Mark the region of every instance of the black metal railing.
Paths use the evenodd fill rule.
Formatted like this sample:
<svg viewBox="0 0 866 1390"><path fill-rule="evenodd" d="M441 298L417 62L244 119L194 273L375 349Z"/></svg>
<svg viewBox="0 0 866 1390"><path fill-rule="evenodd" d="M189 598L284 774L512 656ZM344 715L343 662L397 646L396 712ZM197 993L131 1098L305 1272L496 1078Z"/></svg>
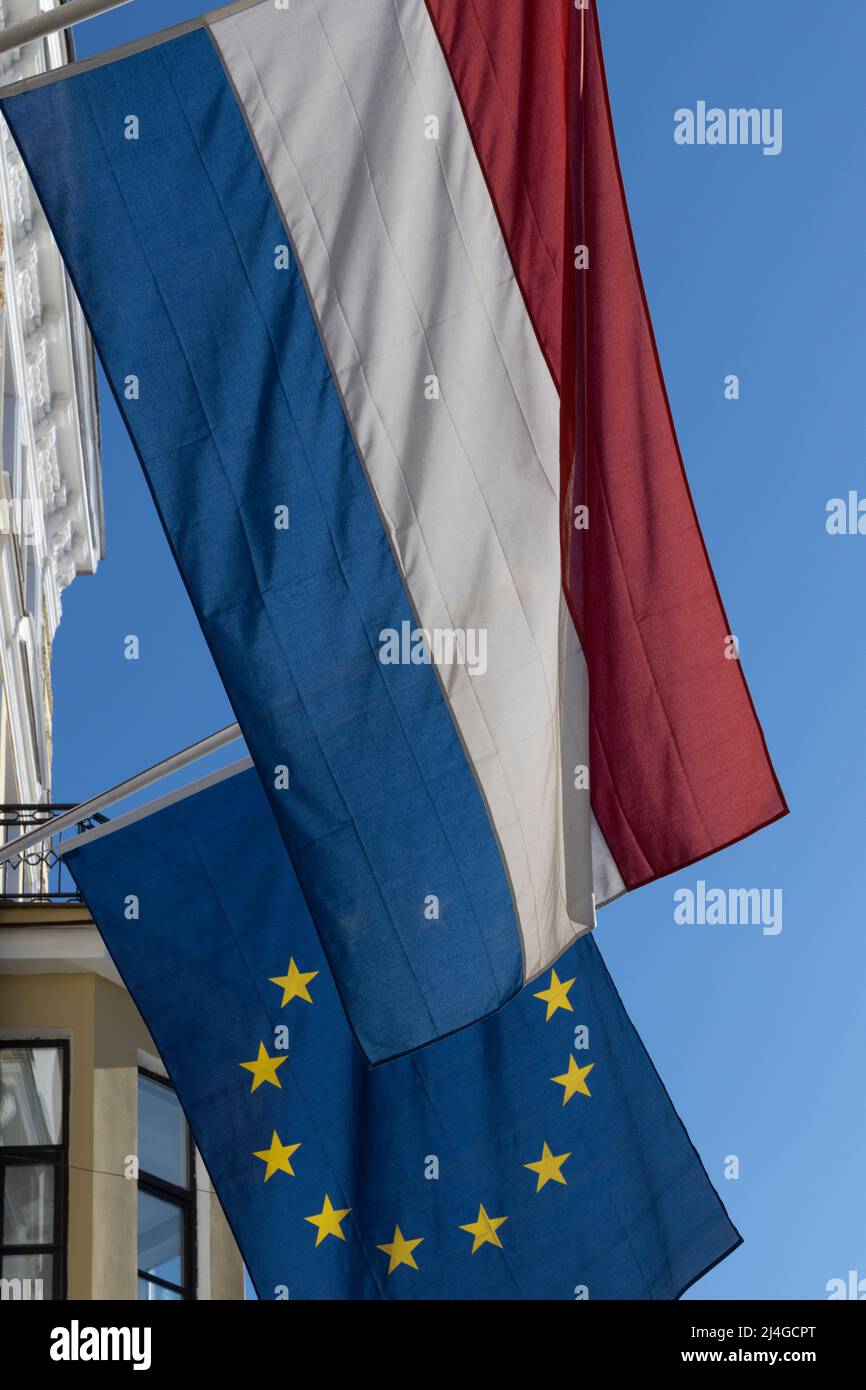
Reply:
<svg viewBox="0 0 866 1390"><path fill-rule="evenodd" d="M11 842L46 823L46 840L30 846L23 855L14 855L0 864L0 907L44 903L79 904L83 901L76 885L55 848L61 841L105 822L108 818L98 813L84 819L52 837L48 823L62 812L74 809L74 803L31 803L33 804L0 805L0 860L8 853Z"/></svg>

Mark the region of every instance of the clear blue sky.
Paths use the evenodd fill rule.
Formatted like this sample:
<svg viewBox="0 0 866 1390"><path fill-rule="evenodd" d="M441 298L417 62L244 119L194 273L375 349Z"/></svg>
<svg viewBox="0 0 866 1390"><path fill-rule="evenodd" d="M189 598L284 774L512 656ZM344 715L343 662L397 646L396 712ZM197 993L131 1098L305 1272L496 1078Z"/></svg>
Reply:
<svg viewBox="0 0 866 1390"><path fill-rule="evenodd" d="M679 434L704 533L792 816L698 867L640 891L602 911L597 937L621 994L746 1244L691 1291L689 1298L823 1298L827 1281L855 1269L866 1278L866 1112L863 1077L866 1031L863 909L866 644L866 537L827 536L826 500L866 487L863 448L864 219L862 66L866 43L866 8L846 0L731 0L714 4L692 0L602 0L602 20L615 120L637 242ZM55 660L55 798L78 801L230 721L231 716L114 406L102 391L108 555L96 578L77 581L66 595ZM679 147L673 142L674 111L703 99L710 105L783 108L783 150L776 159L744 147ZM702 877L711 886L782 888L783 931L765 938L758 927L674 926L672 893ZM82 56L213 8L201 0L138 0L77 29ZM729 372L741 377L741 400L725 401L722 381ZM132 632L141 638L141 660L125 661L122 638ZM740 1160L740 1179L725 1181L722 1161L732 1153Z"/></svg>

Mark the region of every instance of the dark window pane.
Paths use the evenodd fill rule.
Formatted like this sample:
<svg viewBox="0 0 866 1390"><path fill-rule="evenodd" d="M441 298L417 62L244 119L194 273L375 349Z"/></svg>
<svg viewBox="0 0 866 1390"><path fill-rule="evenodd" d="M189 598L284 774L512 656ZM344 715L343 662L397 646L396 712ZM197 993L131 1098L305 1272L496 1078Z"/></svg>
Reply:
<svg viewBox="0 0 866 1390"><path fill-rule="evenodd" d="M179 1285L184 1283L182 1269L183 1237L182 1212L178 1206L139 1188L138 1195L138 1266L140 1270Z"/></svg>
<svg viewBox="0 0 866 1390"><path fill-rule="evenodd" d="M0 1146L57 1145L62 1142L62 1055L60 1047L0 1047Z"/></svg>
<svg viewBox="0 0 866 1390"><path fill-rule="evenodd" d="M55 1171L53 1165L38 1163L6 1164L5 1171L3 1209L3 1242L7 1245L41 1245L53 1243L54 1235L54 1193Z"/></svg>
<svg viewBox="0 0 866 1390"><path fill-rule="evenodd" d="M138 1093L138 1153L140 1169L177 1186L188 1187L188 1134L184 1115L173 1090L140 1074Z"/></svg>
<svg viewBox="0 0 866 1390"><path fill-rule="evenodd" d="M167 1289L139 1276L137 1297L139 1301L144 1300L152 1301L157 1300L182 1301L182 1296L178 1291Z"/></svg>
<svg viewBox="0 0 866 1390"><path fill-rule="evenodd" d="M2 1257L2 1279L9 1281L20 1281L16 1284L5 1286L6 1290L5 1297L35 1300L39 1299L50 1300L53 1296L53 1271L54 1257L47 1253L34 1253L32 1254L7 1254Z"/></svg>

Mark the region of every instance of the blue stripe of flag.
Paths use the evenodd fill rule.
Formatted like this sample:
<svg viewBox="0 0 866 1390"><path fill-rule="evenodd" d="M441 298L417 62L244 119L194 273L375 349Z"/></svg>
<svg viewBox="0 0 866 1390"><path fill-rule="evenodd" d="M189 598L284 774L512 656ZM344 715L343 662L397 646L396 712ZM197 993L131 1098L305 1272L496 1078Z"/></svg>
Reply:
<svg viewBox="0 0 866 1390"><path fill-rule="evenodd" d="M198 30L113 64L101 66L2 102L83 304L105 369L139 454L180 570L266 791L357 1036L372 1063L411 1050L491 1012L521 988L522 957L510 889L486 810L433 669L428 666L381 666L378 634L413 619L400 576L356 452L294 257L275 268L287 237L237 104L207 33ZM275 768L289 767L289 790L275 789ZM289 531L274 527L279 505L290 508ZM438 921L424 916L430 894L439 901ZM138 398L129 399L129 379L138 379Z"/></svg>

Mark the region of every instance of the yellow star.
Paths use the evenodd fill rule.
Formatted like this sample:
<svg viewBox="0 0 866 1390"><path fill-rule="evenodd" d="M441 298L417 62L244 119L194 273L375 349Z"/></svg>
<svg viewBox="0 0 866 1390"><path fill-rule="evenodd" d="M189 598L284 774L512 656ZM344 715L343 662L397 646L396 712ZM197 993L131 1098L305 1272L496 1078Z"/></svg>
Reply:
<svg viewBox="0 0 866 1390"><path fill-rule="evenodd" d="M536 1173L538 1177L536 1192L540 1192L547 1182L552 1180L566 1186L566 1180L561 1171L562 1164L572 1155L568 1153L557 1156L553 1155L546 1141L543 1146L541 1159L536 1162L526 1163L524 1167Z"/></svg>
<svg viewBox="0 0 866 1390"><path fill-rule="evenodd" d="M283 996L281 1002L281 1007L285 1006L289 1001L296 997L312 1004L312 1000L306 986L318 975L318 971L304 973L300 972L292 958L289 963L288 974L282 977L270 977L270 981L283 988Z"/></svg>
<svg viewBox="0 0 866 1390"><path fill-rule="evenodd" d="M563 1106L577 1093L590 1097L591 1093L585 1079L595 1064L590 1062L586 1067L579 1067L573 1054L569 1059L569 1065L566 1073L550 1079L564 1087Z"/></svg>
<svg viewBox="0 0 866 1390"><path fill-rule="evenodd" d="M406 1264L417 1271L418 1267L413 1256L412 1252L425 1238L419 1238L408 1240L404 1238L397 1224L392 1243L379 1245L376 1247L390 1257L388 1271L389 1277L399 1265Z"/></svg>
<svg viewBox="0 0 866 1390"><path fill-rule="evenodd" d="M272 1057L267 1054L264 1044L260 1041L258 1056L255 1061L245 1062L238 1064L253 1074L251 1093L266 1081L281 1089L281 1084L276 1075L276 1071L287 1059L285 1055Z"/></svg>
<svg viewBox="0 0 866 1390"><path fill-rule="evenodd" d="M476 1222L460 1226L460 1229L469 1232L474 1238L472 1250L472 1255L485 1243L490 1243L502 1249L502 1244L497 1234L497 1229L509 1218L505 1217L489 1217L483 1206L479 1204L479 1212Z"/></svg>
<svg viewBox="0 0 866 1390"><path fill-rule="evenodd" d="M558 1008L562 1008L573 1012L573 1008L567 997L568 992L575 981L574 978L564 983L559 980L555 970L551 970L551 983L547 989L537 993L533 996L547 1002L546 1021L549 1021Z"/></svg>
<svg viewBox="0 0 866 1390"><path fill-rule="evenodd" d="M329 1196L325 1194L323 1207L321 1213L303 1218L317 1227L316 1248L327 1236L332 1235L344 1241L346 1238L341 1228L341 1222L350 1213L351 1208L335 1210L331 1204Z"/></svg>
<svg viewBox="0 0 866 1390"><path fill-rule="evenodd" d="M300 1143L289 1145L283 1145L280 1140L276 1131L274 1130L270 1149L261 1151L255 1151L253 1155L267 1163L264 1181L267 1182L276 1172L281 1171L285 1172L291 1176L295 1176L290 1160L291 1156L301 1147Z"/></svg>

